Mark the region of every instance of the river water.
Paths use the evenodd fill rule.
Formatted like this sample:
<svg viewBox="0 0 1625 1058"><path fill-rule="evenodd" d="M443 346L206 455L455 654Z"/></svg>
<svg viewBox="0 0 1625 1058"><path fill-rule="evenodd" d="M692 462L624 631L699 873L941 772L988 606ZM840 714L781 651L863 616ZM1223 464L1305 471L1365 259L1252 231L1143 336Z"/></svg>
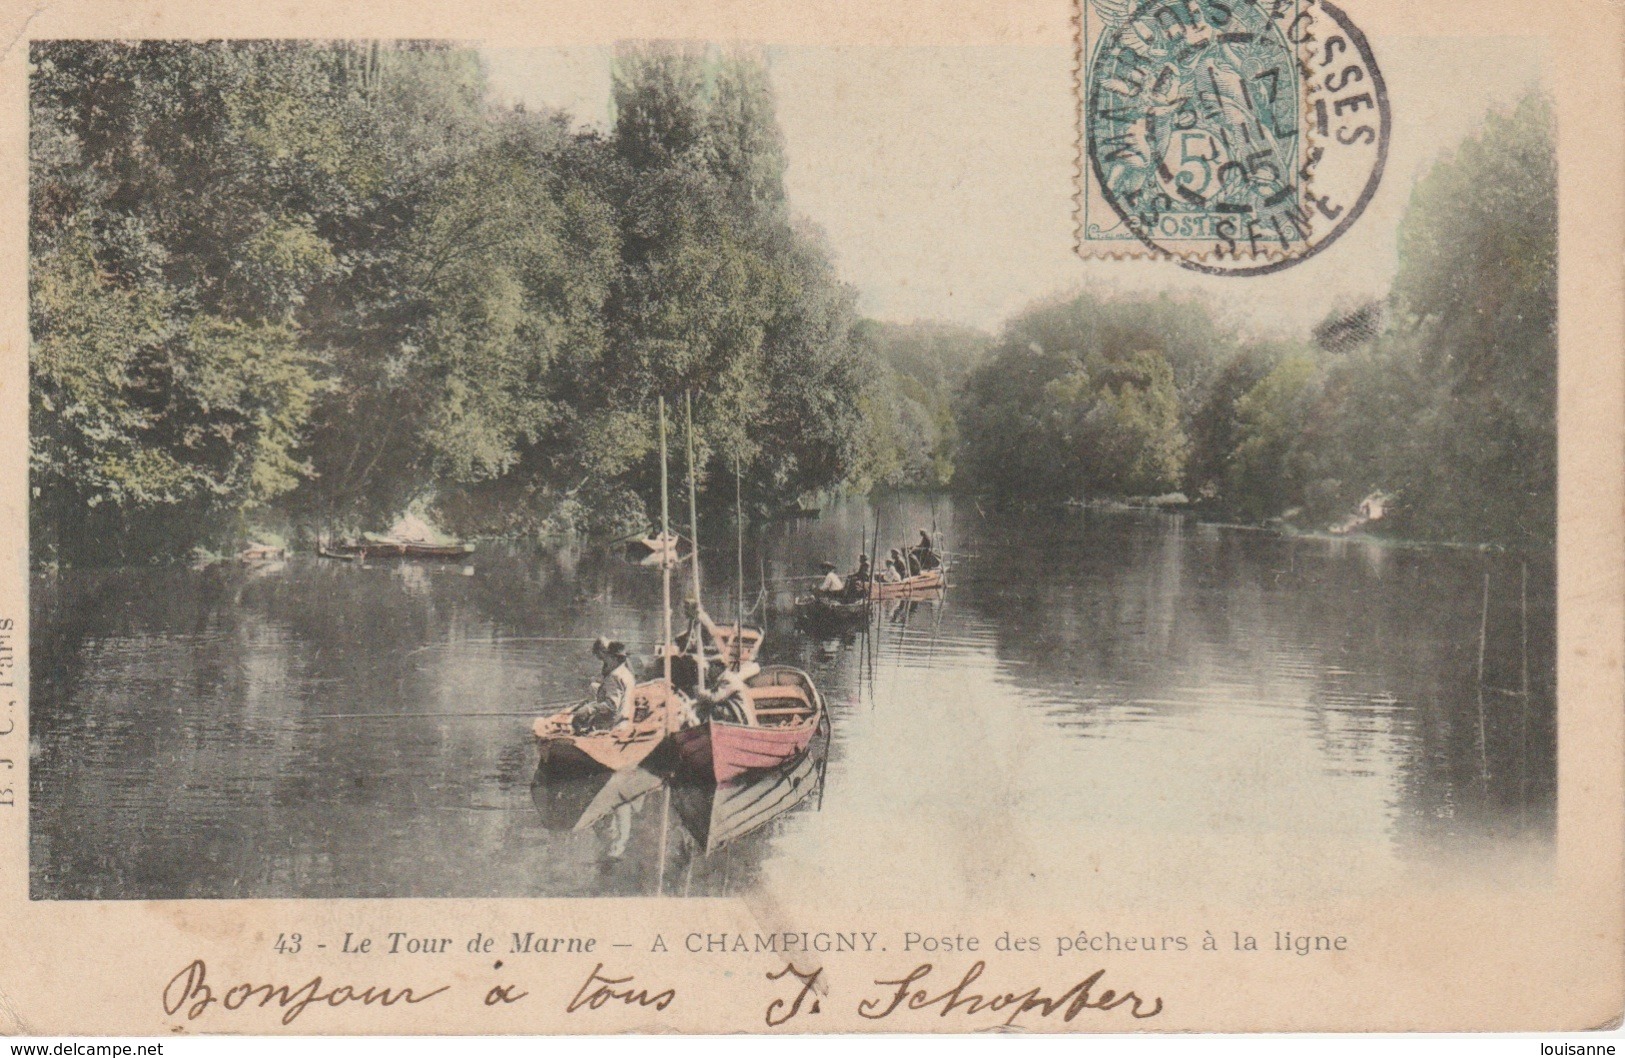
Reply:
<svg viewBox="0 0 1625 1058"><path fill-rule="evenodd" d="M1021 901L1069 884L1079 896L1108 901L1145 893L1264 899L1290 874L1293 897L1375 892L1423 878L1475 885L1506 869L1539 878L1550 858L1554 814L1554 597L1552 565L1503 555L1265 534L1157 512L1086 510L992 513L965 499L899 496L837 501L812 520L776 524L746 545L745 602L768 627L762 660L805 668L826 696L832 731L788 770L720 790L669 780L657 765L605 781L564 783L540 775L527 717L525 711L580 696L596 670L588 642L603 632L648 653L660 637L660 575L613 552L486 546L469 563L342 563L302 556L271 565L43 572L32 578L31 893L36 898L727 896L761 885L842 893L917 890L923 877L948 902ZM892 545L932 527L953 558L951 585L943 598L885 605L865 627L807 632L797 627L789 606L824 557L848 567L875 530ZM720 619L733 614L736 559L729 538L704 548L707 604Z"/></svg>

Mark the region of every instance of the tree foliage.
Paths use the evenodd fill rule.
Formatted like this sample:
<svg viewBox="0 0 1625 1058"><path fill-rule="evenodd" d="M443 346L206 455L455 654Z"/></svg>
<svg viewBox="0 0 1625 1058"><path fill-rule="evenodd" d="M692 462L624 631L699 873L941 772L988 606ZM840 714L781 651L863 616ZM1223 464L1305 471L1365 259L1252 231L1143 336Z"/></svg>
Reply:
<svg viewBox="0 0 1625 1058"><path fill-rule="evenodd" d="M970 374L960 400L961 463L966 484L991 491L1057 500L1097 495L1155 495L1182 486L1189 448L1188 411L1210 379L1213 364L1235 341L1202 302L1168 297L1110 297L1087 291L1070 298L1037 304L1011 320L988 360Z"/></svg>
<svg viewBox="0 0 1625 1058"><path fill-rule="evenodd" d="M815 233L793 222L783 190L784 157L767 70L756 56L682 47L627 49L615 62L615 126L607 133L575 131L567 114L499 112L487 104L483 68L473 51L440 44L51 42L34 46L31 90L32 462L38 554L67 561L138 560L228 541L252 523L290 522L339 530L379 526L410 506L430 506L449 527L467 533L632 527L645 519L655 479L653 398L696 392L698 446L708 466L743 461L753 501L766 506L845 479L857 461L857 400L868 364L853 336L854 304Z"/></svg>
<svg viewBox="0 0 1625 1058"><path fill-rule="evenodd" d="M1256 521L1286 518L1312 528L1347 522L1364 497L1380 491L1390 499L1380 530L1415 538L1490 541L1517 547L1549 547L1555 535L1556 201L1554 136L1549 100L1532 94L1507 115L1490 114L1483 128L1418 184L1399 231L1399 270L1386 302L1367 300L1337 309L1303 341L1244 342L1222 325L1205 301L1090 294L1035 305L1011 321L989 360L969 376L959 408L961 481L971 487L1033 499L1145 494L1178 486L1209 509Z"/></svg>

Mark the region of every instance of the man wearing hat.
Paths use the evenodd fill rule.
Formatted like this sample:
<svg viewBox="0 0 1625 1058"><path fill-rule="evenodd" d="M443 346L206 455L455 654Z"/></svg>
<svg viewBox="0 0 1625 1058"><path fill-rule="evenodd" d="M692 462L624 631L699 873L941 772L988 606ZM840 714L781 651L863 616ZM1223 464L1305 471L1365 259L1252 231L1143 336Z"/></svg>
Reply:
<svg viewBox="0 0 1625 1058"><path fill-rule="evenodd" d="M938 568L941 564L939 556L935 553L933 540L923 527L919 530L920 540L913 550L912 553L922 571L928 571Z"/></svg>
<svg viewBox="0 0 1625 1058"><path fill-rule="evenodd" d="M625 643L599 637L593 646L593 654L602 660L601 677L596 683L596 698L576 708L572 721L572 728L577 734L609 729L621 722L631 722L634 718L634 694L635 678L627 662L628 655Z"/></svg>
<svg viewBox="0 0 1625 1058"><path fill-rule="evenodd" d="M869 555L860 555L856 568L844 578L845 583L841 598L846 601L856 601L864 599L868 595L872 576L872 571Z"/></svg>
<svg viewBox="0 0 1625 1058"><path fill-rule="evenodd" d="M843 594L845 589L845 581L837 572L836 564L825 561L820 567L824 572L824 578L816 590L822 594L836 596Z"/></svg>

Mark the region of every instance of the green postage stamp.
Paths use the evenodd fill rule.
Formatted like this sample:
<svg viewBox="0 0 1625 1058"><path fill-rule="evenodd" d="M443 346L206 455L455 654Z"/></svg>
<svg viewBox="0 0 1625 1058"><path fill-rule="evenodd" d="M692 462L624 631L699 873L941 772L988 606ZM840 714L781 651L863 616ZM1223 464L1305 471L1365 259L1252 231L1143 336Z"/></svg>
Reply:
<svg viewBox="0 0 1625 1058"><path fill-rule="evenodd" d="M1289 267L1325 249L1359 218L1382 180L1392 122L1386 86L1370 44L1344 12L1330 3L1303 0L1081 0L1078 43L1079 187L1078 251L1083 257L1152 255L1173 258L1188 268L1224 274L1265 274Z"/></svg>

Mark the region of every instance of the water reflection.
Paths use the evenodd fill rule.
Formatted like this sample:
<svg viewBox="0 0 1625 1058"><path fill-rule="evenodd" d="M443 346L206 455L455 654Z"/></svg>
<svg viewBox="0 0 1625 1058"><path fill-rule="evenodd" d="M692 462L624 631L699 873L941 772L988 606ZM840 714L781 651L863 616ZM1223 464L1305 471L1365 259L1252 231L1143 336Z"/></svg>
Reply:
<svg viewBox="0 0 1625 1058"><path fill-rule="evenodd" d="M699 848L710 854L762 828L821 791L827 762L828 730L820 732L801 756L775 769L722 784L688 781L673 784L673 799L679 816Z"/></svg>
<svg viewBox="0 0 1625 1058"><path fill-rule="evenodd" d="M808 670L824 694L834 726L816 756L817 777L760 788L744 800L666 782L658 767L582 788L540 776L525 711L581 695L596 669L587 647L606 633L647 654L658 640L659 578L613 551L484 549L469 576L458 565L326 562L297 556L277 565L43 573L33 578L31 892L39 898L374 896L724 895L758 884L840 893L909 886L927 870L945 899L984 900L1077 885L1081 864L1098 899L1114 899L1194 873L1207 891L1269 892L1289 862L1297 889L1369 890L1434 860L1492 862L1502 850L1550 841L1555 796L1554 599L1551 563L1467 552L1406 550L1354 540L1286 539L1143 512L985 513L972 503L900 497L880 505L884 539L926 525L955 563L946 594L878 605L862 621L832 630L798 627L791 606L822 559L845 563L874 540L875 509L847 500L750 543L744 596L768 634L763 660ZM721 618L734 595L732 552L705 580ZM769 825L741 826L755 810L782 804Z"/></svg>

